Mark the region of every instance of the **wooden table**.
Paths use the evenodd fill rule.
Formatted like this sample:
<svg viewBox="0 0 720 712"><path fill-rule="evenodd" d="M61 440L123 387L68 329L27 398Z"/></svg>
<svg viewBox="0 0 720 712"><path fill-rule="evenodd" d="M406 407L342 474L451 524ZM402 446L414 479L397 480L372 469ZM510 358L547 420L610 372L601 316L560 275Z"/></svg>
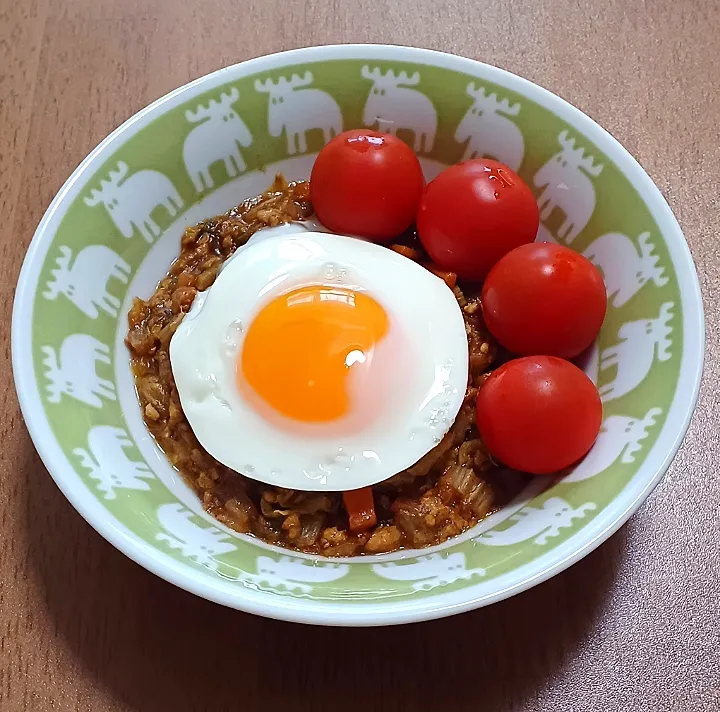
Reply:
<svg viewBox="0 0 720 712"><path fill-rule="evenodd" d="M374 1L266 0L252 4L235 0L0 0L0 206L3 276L1 283L3 310L0 430L0 703L1 712L62 710L213 711L233 710L394 711L496 710L617 711L720 710L720 477L718 467L720 360L720 249L718 197L720 186L720 4L715 0L452 0ZM170 586L132 563L100 538L66 502L39 462L20 416L11 379L9 348L10 307L19 266L35 227L55 192L83 156L116 125L161 94L209 71L257 55L305 45L352 41L416 44L478 58L534 80L580 107L607 128L636 156L669 200L689 241L705 292L709 341L704 385L689 436L665 479L631 522L602 547L565 573L514 599L458 618L385 630L314 629L264 620L218 607Z"/></svg>

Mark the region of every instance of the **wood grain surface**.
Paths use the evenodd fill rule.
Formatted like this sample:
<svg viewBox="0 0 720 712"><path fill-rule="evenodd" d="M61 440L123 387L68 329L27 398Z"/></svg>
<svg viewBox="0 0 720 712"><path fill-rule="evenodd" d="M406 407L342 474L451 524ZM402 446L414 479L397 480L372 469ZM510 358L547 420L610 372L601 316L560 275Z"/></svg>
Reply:
<svg viewBox="0 0 720 712"><path fill-rule="evenodd" d="M720 4L715 0L366 0L206 0L0 0L0 214L2 334L0 399L0 711L171 711L280 710L411 712L457 710L622 712L720 711L720 494L719 455L720 250L718 194L720 187ZM170 586L132 563L100 538L70 507L46 473L28 437L18 409L10 369L10 310L17 274L30 238L48 203L75 166L111 129L159 95L207 72L257 55L305 45L359 41L411 44L450 51L501 66L541 84L580 107L611 132L636 156L664 193L682 225L696 261L704 292L709 340L704 382L698 409L682 450L653 496L615 537L567 572L516 598L457 618L391 629L353 630L311 628L265 620L221 608Z"/></svg>

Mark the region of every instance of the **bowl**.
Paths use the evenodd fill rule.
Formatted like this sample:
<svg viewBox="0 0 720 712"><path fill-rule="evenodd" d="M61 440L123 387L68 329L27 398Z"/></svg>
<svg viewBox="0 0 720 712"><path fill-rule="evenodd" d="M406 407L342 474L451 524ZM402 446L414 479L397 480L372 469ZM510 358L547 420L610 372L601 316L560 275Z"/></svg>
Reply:
<svg viewBox="0 0 720 712"><path fill-rule="evenodd" d="M665 200L641 167L611 136L580 111L544 89L500 69L448 54L406 47L349 45L308 48L254 59L210 74L166 95L125 122L88 155L60 190L37 228L19 277L12 323L13 366L19 399L30 434L49 472L75 508L106 539L142 566L184 589L227 606L279 619L331 625L379 625L437 618L486 605L533 586L579 560L617 530L639 506L664 474L684 435L696 401L702 367L704 328L698 281L685 240ZM588 256L604 273L610 308L597 343L586 358L585 369L597 383L604 403L604 424L595 447L574 470L548 487L544 478L536 478L518 498L471 530L437 547L335 561L289 552L229 530L210 517L154 444L141 419L124 343L127 311L133 296L148 296L178 251L183 229L264 190L278 171L290 179L308 178L315 155L334 131L372 124L394 132L416 149L428 178L465 157L490 155L516 168L536 193L541 212L539 239L561 242Z"/></svg>

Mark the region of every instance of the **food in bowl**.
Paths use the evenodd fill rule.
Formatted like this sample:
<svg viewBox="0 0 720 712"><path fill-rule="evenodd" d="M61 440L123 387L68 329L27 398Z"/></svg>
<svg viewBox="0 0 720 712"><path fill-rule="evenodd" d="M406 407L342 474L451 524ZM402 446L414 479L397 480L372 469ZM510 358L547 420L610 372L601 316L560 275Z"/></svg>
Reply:
<svg viewBox="0 0 720 712"><path fill-rule="evenodd" d="M37 232L18 287L13 321L13 363L23 412L36 445L56 481L79 512L119 549L152 571L199 595L251 612L288 619L347 625L415 621L484 606L556 574L600 543L631 515L658 481L683 436L697 391L702 360L702 317L696 278L685 241L657 187L621 147L595 123L551 94L519 78L469 60L409 48L322 47L250 61L190 84L135 116L92 153L56 198ZM419 131L419 157L428 178L474 151L478 155L497 149L496 157L518 170L544 205L540 238L558 241L591 258L603 271L611 302L600 336L583 366L603 394L603 430L590 455L554 481L534 477L519 498L467 533L437 547L366 558L363 561L324 561L322 557L293 556L249 536L232 536L225 526L214 522L154 448L137 405L128 360L116 337L126 335L125 317L133 294L148 298L179 251L178 240L186 226L227 210L245 196L259 195L277 171L297 180L308 177L324 136L313 128L306 134L307 146L297 122L283 129L268 116L277 108L267 94L255 96L255 84L282 86L293 72L312 71L312 91L287 92L278 107L301 119L326 121L330 113L316 101L321 90L336 100L344 123L336 131L376 116L363 106L380 95L381 78L387 93L383 114L410 144ZM46 353L57 353L57 367L67 374L74 361L88 376L73 384L112 380L116 399L102 393L80 402L81 391L47 398ZM195 185L195 174L223 151L230 138L216 129L223 126L225 96L254 138L250 149L239 148L246 168L217 161L210 168L204 189ZM127 185L117 194L122 210L110 213L110 206L89 207L84 200L119 162L129 165ZM386 86L389 79L406 77L441 117L436 126ZM93 335L97 347L109 347L110 364L99 355L94 369L85 359L70 359L75 334ZM119 271L108 279L106 262L82 271L101 243ZM183 144L205 136L206 153L183 166ZM184 205L176 217L161 202L169 179ZM202 107L218 111L203 125L185 118ZM494 121L493 103L511 108L510 118ZM125 237L120 217L137 220L133 237ZM47 297L52 280L60 286L59 297ZM360 69L383 75L373 85ZM152 223L144 223L145 214L155 204ZM655 359L643 359L655 343ZM652 332L635 328L652 322ZM674 305L669 321L664 309ZM74 296L62 284L78 289Z"/></svg>
<svg viewBox="0 0 720 712"><path fill-rule="evenodd" d="M129 314L128 345L144 420L171 462L199 494L206 510L235 531L254 534L266 541L329 556L382 553L400 548L435 545L469 528L521 492L531 472L549 474L571 464L588 452L600 430L601 404L594 385L576 366L557 358L542 363L560 392L567 383L564 399L526 378L515 360L488 374L499 347L484 323L480 288L483 275L495 296L493 323L510 341L520 330L506 317L507 287L503 259L513 267L522 246L532 251L538 220L535 197L514 172L496 161L474 160L448 168L424 189L421 167L411 149L392 135L357 130L336 136L318 155L310 182L287 183L280 175L268 191L186 231L178 258L149 301L136 299ZM574 254L570 265L567 255L554 255L573 276L568 292L599 283L604 301L603 281L588 260ZM531 420L540 411L565 420L562 439L547 437L542 423ZM537 280L532 300L543 300L544 282ZM549 409L529 407L540 397L549 397ZM603 318L585 329L594 340ZM515 413L508 406L508 396L519 393ZM328 223L338 232L355 233L356 237L326 232ZM585 428L572 440L576 421ZM546 280L557 293L559 279ZM320 208L317 222L310 197Z"/></svg>

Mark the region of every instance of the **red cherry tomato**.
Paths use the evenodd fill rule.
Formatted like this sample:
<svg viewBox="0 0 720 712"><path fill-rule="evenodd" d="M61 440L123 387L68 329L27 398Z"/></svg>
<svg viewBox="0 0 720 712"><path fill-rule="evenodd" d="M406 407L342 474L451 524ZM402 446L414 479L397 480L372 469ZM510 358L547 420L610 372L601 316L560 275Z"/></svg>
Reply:
<svg viewBox="0 0 720 712"><path fill-rule="evenodd" d="M487 277L482 289L482 307L487 328L507 350L520 355L546 354L569 359L581 354L597 337L605 316L607 305L606 289L600 272L587 258L564 246L546 243L533 243L516 248L501 259L492 269Z"/></svg>
<svg viewBox="0 0 720 712"><path fill-rule="evenodd" d="M476 280L484 278L496 262L512 249L535 240L539 224L538 207L532 191L515 172L503 164L489 159L475 159L449 167L428 184L422 198L417 219L418 234L431 259L442 268L455 272L461 278Z"/></svg>
<svg viewBox="0 0 720 712"><path fill-rule="evenodd" d="M568 361L550 356L530 356L510 361L493 372L480 390L477 399L477 428L490 453L499 461L511 468L534 474L550 474L561 470L575 463L588 452L598 435L602 418L602 406L596 386L579 368Z"/></svg>
<svg viewBox="0 0 720 712"><path fill-rule="evenodd" d="M387 242L406 230L414 222L424 186L424 179L419 161L413 151L399 139L392 135L362 129L347 131L335 137L320 151L312 169L310 183L311 200L319 220L331 231L366 237L378 242Z"/></svg>

